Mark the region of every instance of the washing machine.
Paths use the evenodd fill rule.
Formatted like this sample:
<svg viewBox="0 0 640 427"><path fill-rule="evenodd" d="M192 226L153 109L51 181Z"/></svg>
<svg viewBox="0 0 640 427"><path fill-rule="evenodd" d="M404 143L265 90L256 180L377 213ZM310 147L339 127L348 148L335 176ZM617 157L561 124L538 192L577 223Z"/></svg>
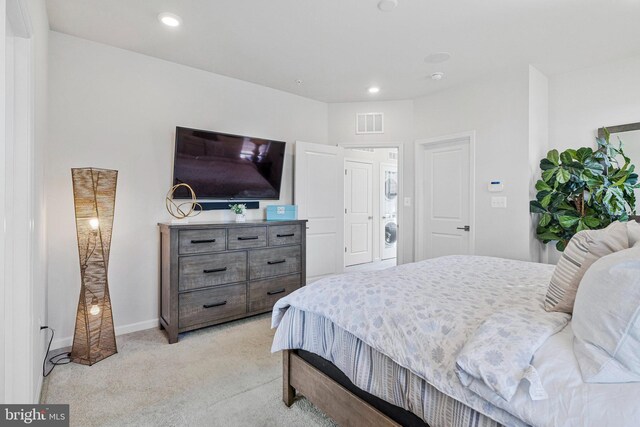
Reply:
<svg viewBox="0 0 640 427"><path fill-rule="evenodd" d="M384 244L382 252L382 259L390 259L396 257L397 249L396 249L398 233L397 232L397 196L398 192L397 171L397 166L385 165L383 171L384 181L384 199L382 205L383 232Z"/></svg>

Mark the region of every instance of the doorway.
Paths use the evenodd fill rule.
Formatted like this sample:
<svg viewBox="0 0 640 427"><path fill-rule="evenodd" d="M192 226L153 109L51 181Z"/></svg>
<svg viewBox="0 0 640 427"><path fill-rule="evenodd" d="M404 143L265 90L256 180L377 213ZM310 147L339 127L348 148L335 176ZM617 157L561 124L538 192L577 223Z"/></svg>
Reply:
<svg viewBox="0 0 640 427"><path fill-rule="evenodd" d="M397 265L398 241L398 148L345 148L344 174L345 216L344 244L345 248L344 261L345 271L362 271L379 270Z"/></svg>

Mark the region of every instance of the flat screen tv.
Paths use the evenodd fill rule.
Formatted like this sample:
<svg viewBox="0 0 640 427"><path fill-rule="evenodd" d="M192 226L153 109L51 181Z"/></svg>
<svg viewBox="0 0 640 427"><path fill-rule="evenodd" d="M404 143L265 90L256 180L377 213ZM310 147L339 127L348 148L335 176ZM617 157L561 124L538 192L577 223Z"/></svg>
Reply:
<svg viewBox="0 0 640 427"><path fill-rule="evenodd" d="M198 199L251 200L276 200L280 198L280 193L286 142L177 127L173 177L174 184L186 183L192 187ZM190 198L190 193L182 186L174 193L174 197L179 199Z"/></svg>

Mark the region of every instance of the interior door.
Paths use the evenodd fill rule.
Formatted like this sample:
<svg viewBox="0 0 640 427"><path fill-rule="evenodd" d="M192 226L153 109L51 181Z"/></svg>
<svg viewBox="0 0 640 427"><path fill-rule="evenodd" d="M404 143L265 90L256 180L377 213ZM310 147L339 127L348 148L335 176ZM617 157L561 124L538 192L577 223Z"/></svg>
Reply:
<svg viewBox="0 0 640 427"><path fill-rule="evenodd" d="M307 283L322 277L343 272L344 236L344 187L343 183L344 151L341 147L302 142L296 142L295 153L294 184L294 201L298 206L299 219L308 219L307 228L307 261L306 265Z"/></svg>
<svg viewBox="0 0 640 427"><path fill-rule="evenodd" d="M380 227L380 237L381 259L384 260L396 258L397 254L397 239L398 235L397 224L398 183L397 165L388 163L380 163L380 212L381 216Z"/></svg>
<svg viewBox="0 0 640 427"><path fill-rule="evenodd" d="M373 262L373 167L372 163L353 160L345 160L345 177L344 181L345 201L345 266Z"/></svg>
<svg viewBox="0 0 640 427"><path fill-rule="evenodd" d="M421 191L421 211L418 218L422 226L419 231L421 235L419 240L418 259L425 259L448 255L463 254L471 254L470 237L470 151L468 139L440 144L432 144L420 146L422 150L417 151L422 160L421 171L422 182L417 191Z"/></svg>

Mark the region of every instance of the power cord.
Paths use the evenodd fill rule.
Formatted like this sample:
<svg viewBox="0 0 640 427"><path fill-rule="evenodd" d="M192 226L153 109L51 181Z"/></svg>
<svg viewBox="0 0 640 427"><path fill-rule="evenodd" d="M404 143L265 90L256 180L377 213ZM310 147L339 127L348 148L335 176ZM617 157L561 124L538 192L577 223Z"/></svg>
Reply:
<svg viewBox="0 0 640 427"><path fill-rule="evenodd" d="M55 334L55 330L47 326L41 326L39 330L43 330L47 329L52 331L51 336L48 344L47 349L43 363L43 377L47 377L51 373L55 367L59 365L63 365L67 364L71 362L70 352L63 352L56 355L51 356L48 360L52 366L47 372L46 368L47 356L48 356Z"/></svg>

